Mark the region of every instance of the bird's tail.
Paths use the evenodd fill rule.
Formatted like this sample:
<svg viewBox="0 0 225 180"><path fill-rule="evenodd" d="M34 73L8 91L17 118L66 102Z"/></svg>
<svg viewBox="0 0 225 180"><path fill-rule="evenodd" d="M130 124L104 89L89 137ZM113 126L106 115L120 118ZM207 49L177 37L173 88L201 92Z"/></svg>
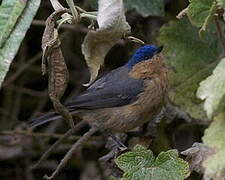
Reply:
<svg viewBox="0 0 225 180"><path fill-rule="evenodd" d="M33 119L28 122L29 127L33 128L40 125L44 124L48 122L56 120L61 118L61 115L57 114L59 113L54 112L50 112L44 115Z"/></svg>

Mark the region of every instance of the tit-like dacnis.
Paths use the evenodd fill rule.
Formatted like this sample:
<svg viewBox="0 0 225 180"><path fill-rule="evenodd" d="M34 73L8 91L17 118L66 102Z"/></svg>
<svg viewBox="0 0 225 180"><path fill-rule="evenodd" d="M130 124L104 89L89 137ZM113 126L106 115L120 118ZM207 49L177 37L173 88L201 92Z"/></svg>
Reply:
<svg viewBox="0 0 225 180"><path fill-rule="evenodd" d="M156 116L162 109L168 89L168 70L166 66L164 58L161 54L162 47L158 47L154 45L144 45L136 50L136 51L126 64L110 72L93 83L88 89L78 96L72 98L69 102L65 104L68 109L73 116L77 116L84 121L86 121L91 127L95 127L100 130L112 132L125 132L142 125ZM50 112L43 116L33 119L31 123L31 127L34 127L50 121L56 120L61 118L61 116L55 112Z"/></svg>

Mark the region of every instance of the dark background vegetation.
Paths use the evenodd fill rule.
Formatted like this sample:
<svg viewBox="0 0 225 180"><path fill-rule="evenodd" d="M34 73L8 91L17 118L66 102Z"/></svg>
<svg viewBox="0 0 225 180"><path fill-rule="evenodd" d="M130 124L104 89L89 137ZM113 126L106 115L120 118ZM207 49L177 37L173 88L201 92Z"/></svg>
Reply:
<svg viewBox="0 0 225 180"><path fill-rule="evenodd" d="M68 129L67 125L61 121L54 122L36 129L32 132L22 131L25 129L27 121L35 116L40 115L52 109L52 105L48 97L47 88L47 76L42 76L40 67L42 51L41 50L41 40L44 29L44 21L53 11L49 0L43 0L36 16L10 68L0 93L0 129L1 133L0 138L0 180L30 180L41 179L44 174L52 172L58 162L73 143L75 136L60 146L41 167L32 172L29 169L34 162L40 158L41 154L63 133ZM61 29L61 36L63 52L70 74L70 80L63 101L81 92L86 88L81 85L89 81L89 76L88 70L81 52L81 44L88 30L85 23L74 26L66 25ZM91 179L93 180L104 179L105 170L111 168L106 164L101 164L97 159L104 155L109 151L105 148L106 137L99 134L87 142L82 150L74 155L67 166L61 173L58 179L63 180L70 180L75 179L86 180ZM177 118L170 122L163 120L156 128L157 132L157 139L152 136L145 137L150 141L149 145L152 150L156 154L163 150L175 148L181 151L190 147L194 142L199 141L204 129L204 126L191 123L186 123L183 119ZM184 0L165 0L166 17L150 17L144 18L135 11L131 10L126 13L127 20L132 28L132 35L141 39L149 43L157 44L156 39L158 35L160 27L176 16L178 12L187 6L188 2ZM125 63L129 58L136 46L135 44L121 40L110 51L107 56L105 65L102 69L100 75ZM84 9L92 10L87 0L76 0L75 3ZM201 175L194 174L188 179L200 179ZM129 141L124 142L129 146ZM14 133L19 130L22 133ZM85 129L80 132L81 135Z"/></svg>

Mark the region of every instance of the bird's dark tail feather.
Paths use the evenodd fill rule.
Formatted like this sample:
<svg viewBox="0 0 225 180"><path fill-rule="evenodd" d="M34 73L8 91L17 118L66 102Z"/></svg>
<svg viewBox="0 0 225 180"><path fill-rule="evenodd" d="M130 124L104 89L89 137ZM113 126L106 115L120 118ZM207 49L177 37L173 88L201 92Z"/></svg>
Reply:
<svg viewBox="0 0 225 180"><path fill-rule="evenodd" d="M61 118L61 115L57 114L59 113L54 112L50 112L44 115L33 119L28 122L29 127L33 128L40 125L44 124L51 121L56 120Z"/></svg>

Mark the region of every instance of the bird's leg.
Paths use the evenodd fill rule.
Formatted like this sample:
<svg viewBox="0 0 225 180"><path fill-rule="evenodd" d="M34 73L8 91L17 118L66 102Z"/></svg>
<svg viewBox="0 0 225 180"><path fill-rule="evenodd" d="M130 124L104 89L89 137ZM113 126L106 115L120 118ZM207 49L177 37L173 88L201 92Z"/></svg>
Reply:
<svg viewBox="0 0 225 180"><path fill-rule="evenodd" d="M38 167L43 161L47 159L51 152L53 152L58 145L60 144L66 139L74 133L76 132L74 131L78 131L87 124L86 123L85 121L84 121L79 122L75 127L73 131L72 129L69 130L59 139L51 146L50 147L42 156L39 160L35 165L30 168L33 169L34 169Z"/></svg>
<svg viewBox="0 0 225 180"><path fill-rule="evenodd" d="M111 137L113 141L117 144L118 149L122 151L126 150L127 148L117 137L110 133L109 132L109 137Z"/></svg>
<svg viewBox="0 0 225 180"><path fill-rule="evenodd" d="M45 175L44 178L44 179L49 180L51 180L55 178L58 174L62 168L64 168L69 159L71 158L74 153L78 148L82 147L83 143L89 139L98 129L97 129L94 127L92 127L89 131L82 136L71 148L66 154L59 164L56 169L52 174L53 175L49 176Z"/></svg>
<svg viewBox="0 0 225 180"><path fill-rule="evenodd" d="M110 133L106 134L111 138L107 140L109 141L105 144L106 148L110 150L110 152L102 157L98 159L100 160L98 161L105 162L106 162L110 160L111 159L115 158L119 152L126 150L127 148L120 139L119 139L114 135ZM122 137L122 141L126 141L125 140L127 136L124 133Z"/></svg>

